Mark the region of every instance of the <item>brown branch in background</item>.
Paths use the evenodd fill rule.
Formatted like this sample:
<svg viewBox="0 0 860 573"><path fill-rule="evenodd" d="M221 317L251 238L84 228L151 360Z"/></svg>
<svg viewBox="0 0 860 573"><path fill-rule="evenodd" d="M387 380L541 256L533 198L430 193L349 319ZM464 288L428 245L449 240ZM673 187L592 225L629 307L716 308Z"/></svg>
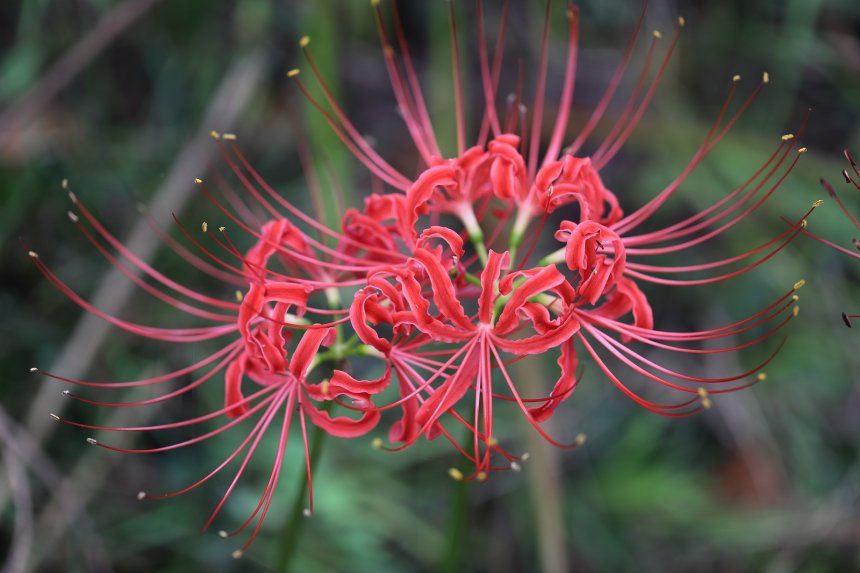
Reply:
<svg viewBox="0 0 860 573"><path fill-rule="evenodd" d="M32 549L34 535L33 518L33 505L31 492L25 468L16 454L11 450L10 442L13 438L4 427L0 433L0 439L3 443L3 455L8 482L14 508L14 527L9 551L0 573L14 573L25 570L26 564Z"/></svg>
<svg viewBox="0 0 860 573"><path fill-rule="evenodd" d="M531 492L532 506L534 510L536 529L535 535L542 573L569 573L566 527L563 514L564 500L564 490L559 459L560 451L542 438L530 425L523 416L519 416L525 433L529 460L524 466L528 473L528 486ZM552 379L546 368L545 362L541 361L539 366L520 361L515 364L514 369L521 380L527 381L534 380L529 390L529 394L539 396L548 394L549 390L543 381ZM551 420L542 424L543 428L552 433L553 425ZM540 368L537 377L533 368Z"/></svg>
<svg viewBox="0 0 860 573"><path fill-rule="evenodd" d="M149 215L164 226L174 212L180 214L196 188L192 180L204 173L214 158L217 149L209 135L210 130L229 130L237 118L250 101L263 76L266 60L262 54L255 53L236 60L225 75L205 112L199 132L182 150L148 208ZM83 378L98 350L110 331L110 325L93 315L85 314L81 318L59 357L49 370L74 378ZM48 416L49 412L61 413L67 402L58 391L55 382L44 379L41 388L31 404L25 423L35 440L42 441L57 427ZM134 284L115 268L111 268L105 275L91 300L94 305L109 314L119 314L134 291ZM159 245L148 223L142 219L132 230L125 244L144 261L151 260ZM5 504L5 499L0 497L0 510Z"/></svg>
<svg viewBox="0 0 860 573"><path fill-rule="evenodd" d="M96 533L71 480L66 478L46 455L40 445L26 429L18 425L5 410L0 407L0 436L4 449L4 459L8 472L10 464L16 464L23 469L29 469L51 494L56 503L62 510L59 515L65 525L72 528L85 542L78 545L83 551L83 555L88 571L107 573L111 571L106 551L101 540ZM22 551L16 533L12 551L7 561L4 571L25 571L30 551ZM22 515L16 506L16 531ZM18 504L15 498L15 488L17 484L10 484L14 503ZM21 557L13 557L13 553L21 552ZM32 506L29 517L32 526Z"/></svg>
<svg viewBox="0 0 860 573"><path fill-rule="evenodd" d="M23 128L64 88L104 49L124 31L147 12L158 0L126 0L106 13L99 22L42 75L37 83L24 93L4 112L0 114L0 136L6 140L4 146L8 146L10 137Z"/></svg>

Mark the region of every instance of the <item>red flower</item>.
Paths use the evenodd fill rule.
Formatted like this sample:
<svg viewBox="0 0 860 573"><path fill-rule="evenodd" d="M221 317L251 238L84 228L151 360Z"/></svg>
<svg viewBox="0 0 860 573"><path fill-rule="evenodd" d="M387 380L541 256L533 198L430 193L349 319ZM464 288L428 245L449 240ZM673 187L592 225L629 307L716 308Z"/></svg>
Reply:
<svg viewBox="0 0 860 573"><path fill-rule="evenodd" d="M667 415L689 415L711 404L709 395L736 390L765 378L759 371L771 359L735 376L711 378L677 372L643 356L632 343L688 354L713 354L737 351L769 338L792 318L797 285L760 312L733 324L697 333L658 331L642 283L676 286L716 283L746 272L767 261L801 233L807 213L773 239L736 255L707 263L653 264L648 258L681 255L725 233L756 211L780 186L806 149L795 147L799 136L785 134L771 157L745 183L703 211L661 229L648 228L653 217L682 188L690 174L715 147L769 81L768 73L735 112L729 112L740 78L733 77L723 107L685 169L647 203L626 215L601 177L633 131L656 92L685 21L681 18L661 59L655 59L662 34L653 33L643 67L625 107L590 155L580 154L617 92L641 32L644 11L607 89L585 125L566 147L565 140L575 81L579 15L572 7L568 12L569 43L557 112L548 139L541 134L547 105L548 11L532 101L526 101L521 80L513 100L500 115L495 101L503 67L507 4L492 57L486 45L481 4L478 0L476 35L485 108L476 141L468 148L456 33L451 32L457 152L445 159L440 150L403 31L395 14L395 40L389 39L378 2L374 2L386 66L405 126L425 167L413 181L392 166L364 140L333 97L315 63L306 37L300 43L326 102L315 100L296 69L289 74L310 102L320 110L347 147L391 192L373 194L362 213L376 224L380 243L403 245L408 261L383 265L356 299L350 316L361 339L382 353L399 378L404 416L391 435L408 446L421 434L450 436L441 423L446 414L475 433L473 452L465 453L477 465L472 477L486 475L492 451L501 452L492 435L493 399L515 400L536 429L574 389L578 342L608 378L628 396L653 411ZM528 408L507 373L505 354L512 360L558 347L560 376L552 393ZM690 396L672 404L655 403L640 396L605 360L607 353L634 373ZM442 222L470 242L462 254L457 248L433 251L418 245L423 231ZM530 264L534 250L546 247L540 236L551 214L562 218L553 236L565 245ZM700 342L726 339L756 329L762 330L751 340L719 348L698 348ZM374 328L382 324L396 334L389 341ZM478 299L476 314L465 312L463 302Z"/></svg>

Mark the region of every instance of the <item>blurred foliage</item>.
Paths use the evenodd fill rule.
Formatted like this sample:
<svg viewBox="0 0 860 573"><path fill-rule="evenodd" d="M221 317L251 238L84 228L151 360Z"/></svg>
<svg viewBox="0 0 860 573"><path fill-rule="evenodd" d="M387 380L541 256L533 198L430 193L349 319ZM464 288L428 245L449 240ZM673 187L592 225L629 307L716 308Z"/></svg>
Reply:
<svg viewBox="0 0 860 573"><path fill-rule="evenodd" d="M574 571L822 572L860 570L860 415L860 363L855 336L839 320L841 310L858 311L859 265L811 240L800 240L767 264L724 285L677 290L646 286L660 328L701 328L743 318L805 277L800 316L765 382L744 393L715 398L715 409L690 420L665 420L640 410L616 391L589 363L582 385L557 418L555 432L566 439L586 431L590 441L578 451L551 453L560 465L564 495L544 501L563 507L567 555ZM21 237L82 295L93 293L109 266L66 219L63 177L120 238L140 219L135 205L149 201L200 124L203 112L231 64L247 53L265 54L268 72L235 128L247 156L274 187L311 209L296 147L310 145L326 191L338 185L351 205L371 191L370 178L287 80L285 71L303 63L296 40L311 34L314 54L354 121L399 168L414 171L415 158L394 108L369 2L260 2L253 0L158 2L102 51L29 122L0 131L0 217L3 408L23 425L41 381L25 374L31 365L51 365L82 314L31 267L17 237ZM810 149L773 200L725 239L702 251L703 260L748 249L768 239L826 194L817 183L822 176L840 185L844 146L860 154L860 8L855 0L651 1L645 26L669 30L679 13L688 21L668 75L639 129L603 175L628 210L653 196L682 170L711 125L734 73L743 75L738 97L748 95L765 69L773 80L661 215L665 222L708 205L747 179L771 154L783 133L796 131L812 107L803 142ZM101 569L123 571L259 571L272 562L303 465L288 465L260 539L241 562L230 559L233 543L196 533L226 486L224 478L175 500L138 503L138 490L171 490L192 481L223 458L225 442L160 456L126 456L87 449L83 430L56 426L41 445L75 492L93 491L86 510L92 525L69 526L50 544L40 528L66 522L47 511L57 490L33 479L37 530L29 566L39 571L87 571L96 567L83 556L94 538L109 556ZM440 443L424 443L402 454L373 450L368 439L330 443L315 477L317 514L305 526L295 571L422 571L438 569L446 553L452 484L445 471L458 460ZM52 65L123 0L10 0L0 4L0 116L15 108ZM464 571L537 571L541 551L537 529L540 492L528 487L538 467L469 486ZM638 2L594 2L582 4L582 43L573 125L580 125L601 94L637 17ZM453 150L450 51L442 2L400 2L404 22L441 138ZM206 348L157 348L121 334L110 334L85 378L122 381L206 357ZM513 2L508 65L522 58L529 86L540 37L543 4ZM276 443L269 440L214 528L240 524L258 499ZM456 2L472 111L479 109L472 2ZM190 399L145 413L153 421L216 409L222 397L216 383ZM810 218L810 229L845 245L856 232L829 201ZM565 50L563 5L555 3L549 92L557 95ZM157 267L211 293L224 293L162 247L156 259ZM175 324L171 311L141 298L126 306L121 314L156 324ZM196 195L181 215L192 226L219 219L213 207ZM7 502L0 513L0 558L11 541L17 515ZM72 418L100 424L114 413L73 405L66 412ZM499 436L527 447L522 428L511 423ZM738 365L711 361L686 363L687 368L721 371ZM765 345L742 354L747 368L767 355ZM292 440L286 460L300 460L300 441ZM143 436L139 444L156 444L159 437ZM846 198L860 212L860 197Z"/></svg>

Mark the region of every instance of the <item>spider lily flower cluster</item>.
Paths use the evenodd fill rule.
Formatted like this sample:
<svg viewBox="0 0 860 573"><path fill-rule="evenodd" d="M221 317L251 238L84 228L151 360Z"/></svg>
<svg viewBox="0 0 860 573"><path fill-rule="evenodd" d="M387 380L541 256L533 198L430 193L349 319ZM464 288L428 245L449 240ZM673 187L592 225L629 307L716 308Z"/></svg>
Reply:
<svg viewBox="0 0 860 573"><path fill-rule="evenodd" d="M543 132L545 111L551 108L547 88L551 7L547 11L532 97L521 88L500 107L497 91L505 64L506 4L492 52L487 46L481 2L476 2L476 35L484 107L475 139L468 143L456 26L451 15L456 153L443 155L395 7L394 34L389 34L379 3L374 1L382 52L401 115L422 166L416 174L402 174L363 138L336 100L313 59L309 38L299 42L321 98L296 69L288 76L381 185L361 206L345 210L338 228L327 227L270 187L244 156L234 136L213 134L226 162L246 193L244 200L226 188L220 197L203 180L196 183L223 215L225 227L202 226L203 237L176 221L192 250L164 235L179 256L203 273L238 289L234 301L202 294L165 275L131 253L74 194L72 220L103 255L148 294L204 323L192 328L164 328L134 323L102 312L77 294L31 252L32 260L45 276L76 303L129 333L168 343L225 342L210 356L173 372L133 382L92 382L47 375L88 389L111 390L140 386L169 387L157 397L133 403L102 402L69 393L76 400L107 407L155 404L183 395L207 383L223 383L225 402L221 409L186 420L153 426L108 428L62 419L72 425L103 431L162 431L220 422L217 428L157 449L125 449L91 438L91 444L124 452L151 452L177 449L211 439L238 426L250 428L245 439L201 479L174 493L140 495L141 499L176 496L209 481L229 466L239 466L206 526L214 520L251 461L264 434L274 433L279 442L266 487L251 515L230 536L254 524L249 545L266 517L284 461L285 444L295 424L304 443L308 478L308 513L312 508L308 438L309 425L341 438L365 436L391 410L396 416L384 440L377 436L374 445L400 451L423 439L445 439L472 464L470 472L452 471L454 478L485 480L493 470L519 469L523 457L510 452L494 433L497 417L519 413L548 441L563 448L582 444L584 434L565 445L547 433L542 426L575 391L582 353L626 396L655 414L686 417L711 406L712 396L745 388L766 378L762 370L782 346L777 341L767 359L742 372L715 378L675 370L650 357L650 350L703 356L735 352L770 339L797 315L797 283L758 312L734 323L702 331L680 332L659 329L645 290L712 284L740 275L767 261L803 231L806 214L769 241L722 260L691 264L665 262L718 238L749 216L774 194L799 160L798 135L783 135L769 159L741 185L704 210L658 229L652 218L682 187L690 174L718 144L769 80L766 74L742 103L732 106L740 78L734 77L715 121L681 173L647 203L625 213L618 190L609 190L601 177L633 131L656 92L685 23L681 19L661 53L662 34L642 34L644 9L601 100L575 136L570 138L580 21L573 6L566 11L568 36L562 90L552 104L557 113L548 135ZM551 390L545 395L528 395L511 369L512 362L549 354L558 362ZM649 46L621 114L606 120L642 35ZM643 395L643 379L673 391L679 398L664 403ZM350 365L357 356L376 358L378 376L356 377ZM234 229L249 235L256 244L243 252L230 237ZM589 154L583 151L598 126L607 123L607 134ZM178 387L169 384L191 376L196 379Z"/></svg>

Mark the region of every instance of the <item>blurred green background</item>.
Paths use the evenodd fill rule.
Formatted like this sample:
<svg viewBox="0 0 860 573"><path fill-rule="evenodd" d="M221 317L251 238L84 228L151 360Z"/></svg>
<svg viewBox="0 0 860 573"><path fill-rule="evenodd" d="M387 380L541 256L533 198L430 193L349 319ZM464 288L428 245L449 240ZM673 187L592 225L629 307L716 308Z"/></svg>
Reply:
<svg viewBox="0 0 860 573"><path fill-rule="evenodd" d="M144 411L104 410L61 402L63 385L26 373L34 365L84 379L125 380L166 371L207 355L207 347L158 347L105 328L52 288L31 265L19 237L77 290L126 317L177 326L176 314L132 291L67 220L63 178L109 227L174 276L213 294L233 291L213 284L169 252L141 221L140 202L167 227L173 211L192 227L218 218L190 181L222 171L208 130L235 131L246 155L271 184L301 205L311 205L297 155L297 137L309 143L325 173L324 188L339 184L354 206L371 190L369 177L286 79L286 70L304 64L296 40L307 33L318 61L355 122L396 165L408 171L416 162L388 85L369 2L220 0L10 0L0 3L0 315L1 392L0 559L6 571L267 571L280 542L284 520L303 466L294 439L273 508L253 549L239 562L229 556L237 542L197 533L227 482L210 483L176 500L137 502L138 490L172 490L197 478L223 458L223 443L165 455L128 456L87 447L86 431L54 424L47 415L59 409L74 420L121 425L186 417L216 408L223 394L217 382L188 399ZM766 382L742 393L718 397L712 410L688 420L667 420L636 408L589 364L580 388L553 420L553 431L564 438L587 432L588 444L572 453L551 450L515 422L502 436L533 455L522 473L507 473L468 487L468 508L455 529L450 506L456 490L445 471L458 460L442 443L423 444L397 455L371 449L370 438L329 442L315 477L316 515L305 524L294 571L606 571L823 572L860 570L860 402L858 333L842 326L840 311L860 311L860 264L803 238L767 264L727 284L685 289L645 286L660 328L704 328L743 318L805 277L800 316ZM748 178L774 150L781 134L796 130L808 107L814 110L803 142L810 150L774 199L726 238L700 251L704 260L736 253L766 240L824 195L817 179L827 177L860 213L860 200L841 179L843 147L860 150L860 4L852 0L651 1L645 26L669 31L679 13L688 20L680 44L654 103L625 149L602 174L628 211L654 195L679 173L711 126L733 73L744 75L739 94L748 95L766 69L772 82L661 216L668 223L713 202ZM573 130L597 102L636 20L640 4L615 0L582 3L582 39ZM441 138L454 141L445 1L400 2L404 23ZM544 2L512 2L508 75L520 58L530 83L539 44ZM263 488L275 442L271 439L214 530L243 522ZM456 1L472 110L480 109L473 5ZM810 229L847 246L856 232L829 201L810 218ZM550 93L557 96L566 46L563 2L553 5ZM722 364L714 360L671 364L701 374L756 364L771 348L764 344ZM629 74L609 116L621 110L636 75ZM148 436L121 436L139 448L156 443ZM499 16L496 2L487 2L490 22Z"/></svg>

